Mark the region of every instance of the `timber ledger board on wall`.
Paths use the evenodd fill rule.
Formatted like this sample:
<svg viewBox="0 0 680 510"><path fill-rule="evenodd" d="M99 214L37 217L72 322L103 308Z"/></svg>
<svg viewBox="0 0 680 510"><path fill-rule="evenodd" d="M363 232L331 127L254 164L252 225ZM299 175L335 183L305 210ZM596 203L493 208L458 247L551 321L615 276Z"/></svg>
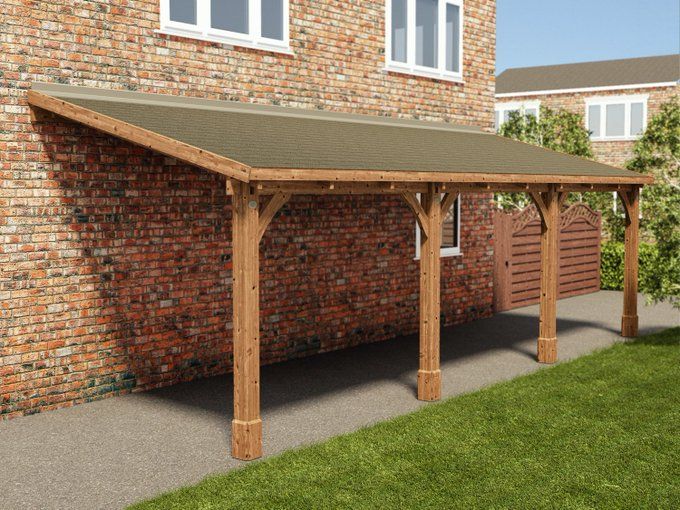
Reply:
<svg viewBox="0 0 680 510"><path fill-rule="evenodd" d="M495 251L494 258L494 308L498 312L538 303L540 292L540 220L533 204L522 211L511 213L496 210L494 218ZM561 213L559 243L559 298L597 292L600 287L600 256L601 214L592 210L583 204L575 204Z"/></svg>

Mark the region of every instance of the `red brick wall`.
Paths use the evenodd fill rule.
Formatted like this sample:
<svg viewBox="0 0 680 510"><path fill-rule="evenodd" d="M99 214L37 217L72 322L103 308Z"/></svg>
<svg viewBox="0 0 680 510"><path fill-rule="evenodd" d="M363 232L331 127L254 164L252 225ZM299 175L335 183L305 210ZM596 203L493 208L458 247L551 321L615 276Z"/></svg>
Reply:
<svg viewBox="0 0 680 510"><path fill-rule="evenodd" d="M648 120L659 112L661 105L679 93L680 87L674 87L649 88L616 90L610 91L569 93L549 95L504 97L496 99L498 103L517 101L524 101L539 100L542 106L546 106L553 109L565 109L581 115L585 117L585 100L591 97L648 94ZM604 163L622 167L633 155L634 141L593 141L592 145L595 159Z"/></svg>
<svg viewBox="0 0 680 510"><path fill-rule="evenodd" d="M0 417L14 416L225 372L231 369L231 210L223 178L64 121L30 124L25 94L32 80L243 101L455 122L491 128L493 120L495 1L466 0L464 85L384 73L384 2L308 1L291 0L291 43L295 57L158 35L158 1L47 1L3 0L0 36L3 49L0 77ZM262 357L267 363L417 331L418 272L414 258L414 221L408 209L396 198L384 197L295 197L270 226L262 244ZM443 260L442 312L448 325L491 313L492 233L489 195L469 195L462 200L461 257Z"/></svg>

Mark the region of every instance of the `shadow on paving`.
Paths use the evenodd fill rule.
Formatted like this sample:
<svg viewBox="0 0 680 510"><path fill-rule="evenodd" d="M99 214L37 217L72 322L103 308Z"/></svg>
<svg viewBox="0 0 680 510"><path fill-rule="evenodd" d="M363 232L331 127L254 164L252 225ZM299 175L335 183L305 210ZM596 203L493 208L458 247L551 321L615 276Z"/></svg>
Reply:
<svg viewBox="0 0 680 510"><path fill-rule="evenodd" d="M279 363L262 367L261 382L261 404L263 412L302 400L321 397L354 387L374 383L381 380L399 381L411 390L415 396L417 390L415 374L418 363L418 335L409 335L382 342L372 343ZM532 359L536 359L536 350L526 348L526 343L538 337L538 321L536 315L505 311L490 318L442 329L441 340L441 366L487 351L500 350L512 350ZM145 397L171 401L176 404L199 408L226 416L231 415L233 403L232 374L228 374L180 384L144 393ZM596 322L582 320L560 319L558 323L558 336L581 328L594 328L615 333L619 332Z"/></svg>

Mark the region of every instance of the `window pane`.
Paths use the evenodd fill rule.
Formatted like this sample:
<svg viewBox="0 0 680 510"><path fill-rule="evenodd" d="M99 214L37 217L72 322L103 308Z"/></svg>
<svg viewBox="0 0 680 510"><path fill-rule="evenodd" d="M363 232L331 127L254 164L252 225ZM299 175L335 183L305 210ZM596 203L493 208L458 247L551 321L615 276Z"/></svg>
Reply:
<svg viewBox="0 0 680 510"><path fill-rule="evenodd" d="M442 243L442 248L454 248L458 247L458 200L456 200L446 215L443 222Z"/></svg>
<svg viewBox="0 0 680 510"><path fill-rule="evenodd" d="M495 129L498 130L500 129L501 121L501 112L497 110L495 113Z"/></svg>
<svg viewBox="0 0 680 510"><path fill-rule="evenodd" d="M197 16L196 11L196 6L197 0L170 0L170 10L169 17L171 21L192 24L196 24L196 20Z"/></svg>
<svg viewBox="0 0 680 510"><path fill-rule="evenodd" d="M589 122L588 130L592 133L591 137L601 137L601 132L600 128L601 124L601 107L598 105L591 105L588 112Z"/></svg>
<svg viewBox="0 0 680 510"><path fill-rule="evenodd" d="M422 66L436 68L438 61L438 0L416 0L416 64Z"/></svg>
<svg viewBox="0 0 680 510"><path fill-rule="evenodd" d="M406 62L407 58L407 0L392 0L391 29L391 42L392 46L391 53L391 60L399 62Z"/></svg>
<svg viewBox="0 0 680 510"><path fill-rule="evenodd" d="M284 23L283 0L261 0L261 35L268 38L280 40L283 40L284 36Z"/></svg>
<svg viewBox="0 0 680 510"><path fill-rule="evenodd" d="M510 114L511 114L513 110L505 110L503 114L503 123L508 122L510 119Z"/></svg>
<svg viewBox="0 0 680 510"><path fill-rule="evenodd" d="M211 0L211 27L218 29L241 33L248 33L248 0Z"/></svg>
<svg viewBox="0 0 680 510"><path fill-rule="evenodd" d="M644 119L643 114L644 112L643 103L632 103L631 106L630 136L636 136L642 134L644 125Z"/></svg>
<svg viewBox="0 0 680 510"><path fill-rule="evenodd" d="M460 9L458 5L446 4L446 49L447 53L446 58L446 69L449 71L460 72L460 66L459 57L460 55L460 35L459 31L460 23Z"/></svg>
<svg viewBox="0 0 680 510"><path fill-rule="evenodd" d="M606 110L606 136L625 136L625 104L613 104L611 105L607 105Z"/></svg>
<svg viewBox="0 0 680 510"><path fill-rule="evenodd" d="M537 118L537 110L534 108L530 108L525 110L525 115L528 116L532 116L535 118Z"/></svg>

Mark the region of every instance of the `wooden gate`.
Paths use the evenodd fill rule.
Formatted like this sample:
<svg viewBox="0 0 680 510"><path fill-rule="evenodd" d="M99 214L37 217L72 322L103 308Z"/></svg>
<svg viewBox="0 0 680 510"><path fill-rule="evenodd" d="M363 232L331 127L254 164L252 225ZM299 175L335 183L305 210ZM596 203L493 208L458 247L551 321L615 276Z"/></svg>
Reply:
<svg viewBox="0 0 680 510"><path fill-rule="evenodd" d="M494 306L496 312L538 303L540 290L540 234L541 226L537 211L533 205L515 214L496 210L494 218L495 254L494 263ZM560 261L559 274L559 298L596 292L600 287L600 256L601 214L582 204L575 204L561 213L559 244Z"/></svg>

